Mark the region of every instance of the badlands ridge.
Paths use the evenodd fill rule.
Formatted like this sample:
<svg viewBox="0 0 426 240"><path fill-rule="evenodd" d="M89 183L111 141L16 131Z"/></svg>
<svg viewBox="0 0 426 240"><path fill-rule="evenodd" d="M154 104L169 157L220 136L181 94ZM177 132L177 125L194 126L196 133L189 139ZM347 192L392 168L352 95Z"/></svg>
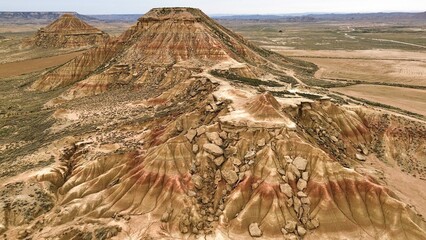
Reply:
<svg viewBox="0 0 426 240"><path fill-rule="evenodd" d="M34 46L45 48L67 48L82 47L101 44L107 41L109 37L108 35L100 30L93 27L71 14L63 14L61 17L46 27L39 30L36 35L32 41Z"/></svg>
<svg viewBox="0 0 426 240"><path fill-rule="evenodd" d="M29 86L28 91L47 92L58 91L58 95L45 104L45 108L52 109L55 124L48 130L50 134L59 134L71 129L80 129L79 134L62 134L60 139L49 142L26 158L33 162L50 156L55 162L49 167L4 179L0 189L0 235L5 239L238 239L246 237L272 239L426 239L423 201L405 202L412 193L388 185L392 177L402 181L413 179L421 183L412 190L421 192L426 176L426 125L422 122L360 105L346 105L323 89L307 87L303 81L313 80L315 65L285 57L257 47L214 21L199 10L190 8L163 8L152 10L140 18L136 24L117 38L106 38L103 33L67 14L37 34L37 46L76 46L83 42L96 46L63 65L43 73ZM370 166L371 161L392 163L397 174L386 179ZM49 33L70 28L69 36L79 36L76 40L53 39Z"/></svg>

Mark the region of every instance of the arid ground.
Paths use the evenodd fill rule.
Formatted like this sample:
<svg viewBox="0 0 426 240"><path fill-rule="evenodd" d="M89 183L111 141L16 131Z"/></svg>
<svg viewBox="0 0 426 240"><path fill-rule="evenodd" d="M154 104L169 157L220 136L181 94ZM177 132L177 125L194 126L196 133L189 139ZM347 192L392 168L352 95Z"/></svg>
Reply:
<svg viewBox="0 0 426 240"><path fill-rule="evenodd" d="M363 21L353 22L349 21L337 22L318 22L288 23L245 21L238 22L224 19L223 23L251 40L266 48L282 54L314 63L319 67L315 77L329 82L331 87L335 84L349 83L347 85L361 84L344 88L338 86L337 91L353 97L388 105L425 116L426 81L426 24L417 21L411 22L405 22L389 21L385 23ZM383 86L397 86L398 88L387 88ZM366 85L362 83L368 83L374 85Z"/></svg>
<svg viewBox="0 0 426 240"><path fill-rule="evenodd" d="M332 90L351 96L361 98L371 101L393 106L426 116L426 91L417 89L397 87L388 86L380 85L370 85L358 84L352 86L341 88L335 88Z"/></svg>
<svg viewBox="0 0 426 240"><path fill-rule="evenodd" d="M77 56L83 52L78 51L72 53L55 56L45 57L25 60L7 63L0 64L0 78L10 77L13 76L22 75L38 71L46 70L44 69L57 66L67 62Z"/></svg>
<svg viewBox="0 0 426 240"><path fill-rule="evenodd" d="M309 239L392 239L423 240L426 236L425 204L426 160L426 25L423 21L408 20L332 21L303 19L212 19L200 10L191 8L155 8L142 17L127 16L125 21L113 16L103 16L107 21L76 14L44 14L51 20L0 22L0 239L121 239Z"/></svg>

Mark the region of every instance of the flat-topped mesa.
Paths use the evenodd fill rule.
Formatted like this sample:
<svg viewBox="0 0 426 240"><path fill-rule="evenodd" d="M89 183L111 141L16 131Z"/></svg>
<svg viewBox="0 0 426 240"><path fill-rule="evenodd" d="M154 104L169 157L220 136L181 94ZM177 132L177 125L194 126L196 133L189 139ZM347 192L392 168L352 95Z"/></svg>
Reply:
<svg viewBox="0 0 426 240"><path fill-rule="evenodd" d="M58 48L81 47L96 45L98 45L106 42L109 38L107 34L83 21L76 16L72 14L63 14L62 16L46 27L39 30L33 40L35 46L39 47L48 48Z"/></svg>
<svg viewBox="0 0 426 240"><path fill-rule="evenodd" d="M208 17L200 10L195 8L177 7L175 8L155 8L151 10L139 19L140 22L147 21L163 21L173 19L171 20L178 21L200 21L204 17Z"/></svg>
<svg viewBox="0 0 426 240"><path fill-rule="evenodd" d="M41 32L50 33L87 33L85 34L94 33L100 34L104 33L100 30L94 27L83 21L74 15L72 14L64 14L56 20L45 28L40 29Z"/></svg>
<svg viewBox="0 0 426 240"><path fill-rule="evenodd" d="M232 75L253 78L261 78L267 75L276 74L280 76L288 75L284 70L289 66L286 58L279 55L274 55L269 59L272 53L254 46L239 35L222 26L198 9L190 8L157 8L150 11L140 18L137 23L122 34L111 46L100 46L76 58L64 65L45 74L32 85L30 89L35 90L51 90L72 84L76 84L71 89L61 97L67 100L80 97L98 94L109 90L110 86L128 84L136 87L151 86L157 86L158 92L163 92L184 81L218 66L222 68L239 66L238 72ZM116 66L127 66L117 68Z"/></svg>
<svg viewBox="0 0 426 240"><path fill-rule="evenodd" d="M191 60L196 65L211 65L215 62L224 60L235 59L239 61L244 61L242 58L250 56L258 61L262 58L253 52L251 52L239 36L225 29L198 9L188 8L157 8L148 12L138 20L137 24L122 35L121 41L126 44L133 43L128 52L123 58L128 62L132 61L143 62L149 64L155 63L174 64L179 62L186 61L187 66Z"/></svg>

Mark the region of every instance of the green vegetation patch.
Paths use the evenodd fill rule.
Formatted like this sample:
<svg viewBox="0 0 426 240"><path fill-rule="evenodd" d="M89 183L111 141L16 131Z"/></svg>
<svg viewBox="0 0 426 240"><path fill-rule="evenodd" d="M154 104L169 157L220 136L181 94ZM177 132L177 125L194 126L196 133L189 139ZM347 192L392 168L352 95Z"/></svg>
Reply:
<svg viewBox="0 0 426 240"><path fill-rule="evenodd" d="M314 78L306 78L301 80L306 84L310 86L313 86L325 88L332 88L345 87L357 84L360 82L338 81L331 81Z"/></svg>
<svg viewBox="0 0 426 240"><path fill-rule="evenodd" d="M213 70L209 72L214 76L221 78L224 78L231 81L249 85L252 86L258 86L262 85L272 87L280 87L285 85L283 85L273 81L265 81L257 79L244 77L230 72L226 70Z"/></svg>

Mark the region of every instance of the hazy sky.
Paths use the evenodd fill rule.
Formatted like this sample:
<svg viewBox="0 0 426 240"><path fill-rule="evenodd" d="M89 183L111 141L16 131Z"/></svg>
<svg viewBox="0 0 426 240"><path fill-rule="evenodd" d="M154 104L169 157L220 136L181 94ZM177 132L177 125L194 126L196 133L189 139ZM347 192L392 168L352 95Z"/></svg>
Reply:
<svg viewBox="0 0 426 240"><path fill-rule="evenodd" d="M0 11L74 11L85 14L135 13L144 13L153 7L184 6L197 7L209 14L261 14L294 13L319 12L367 12L390 11L426 11L426 0L0 0Z"/></svg>

